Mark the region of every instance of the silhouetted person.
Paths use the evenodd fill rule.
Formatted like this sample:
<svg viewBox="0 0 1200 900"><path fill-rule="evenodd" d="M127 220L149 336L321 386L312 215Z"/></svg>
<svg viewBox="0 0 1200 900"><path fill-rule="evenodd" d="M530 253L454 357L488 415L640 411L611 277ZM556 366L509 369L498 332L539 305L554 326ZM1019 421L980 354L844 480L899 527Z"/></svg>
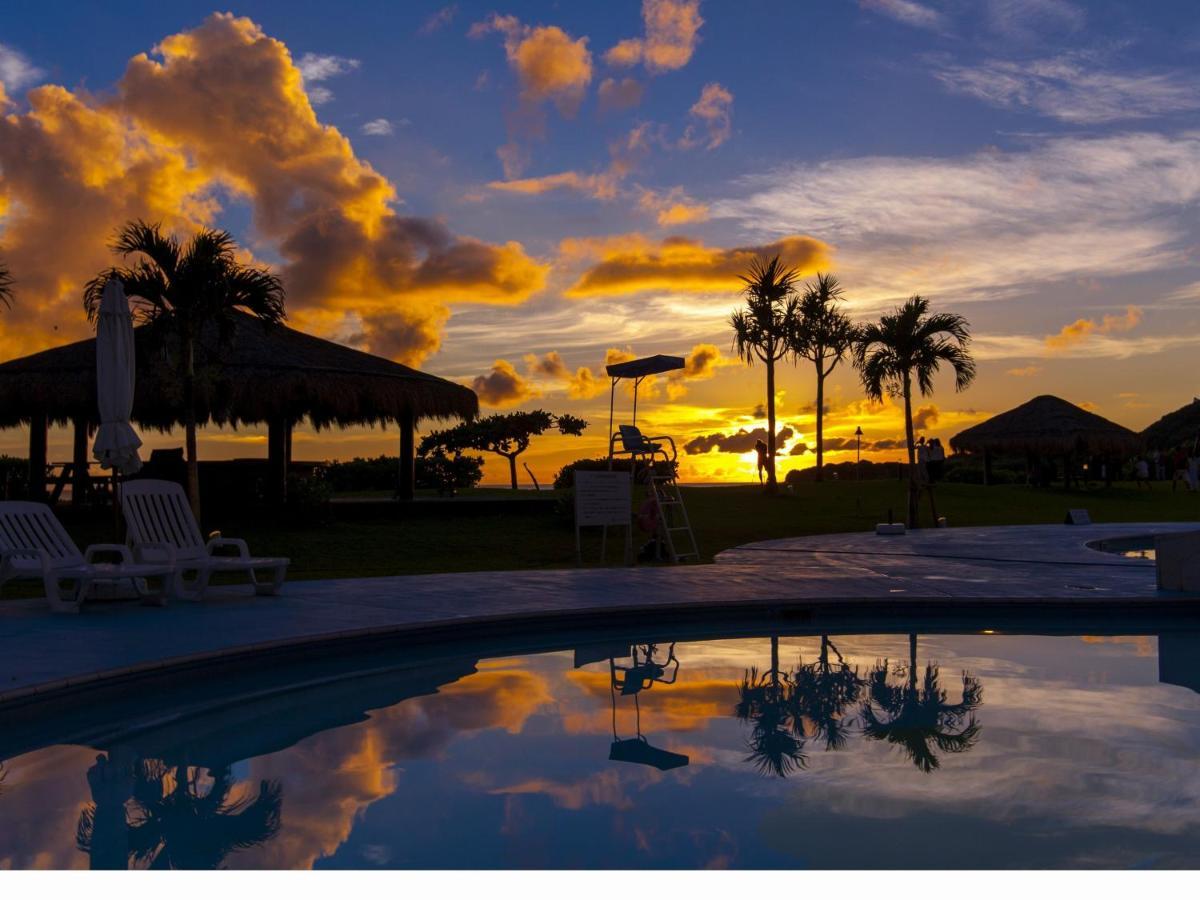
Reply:
<svg viewBox="0 0 1200 900"><path fill-rule="evenodd" d="M757 470L761 485L764 480L764 473L767 469L768 465L768 448L766 442L760 439L756 443L755 448L757 455Z"/></svg>

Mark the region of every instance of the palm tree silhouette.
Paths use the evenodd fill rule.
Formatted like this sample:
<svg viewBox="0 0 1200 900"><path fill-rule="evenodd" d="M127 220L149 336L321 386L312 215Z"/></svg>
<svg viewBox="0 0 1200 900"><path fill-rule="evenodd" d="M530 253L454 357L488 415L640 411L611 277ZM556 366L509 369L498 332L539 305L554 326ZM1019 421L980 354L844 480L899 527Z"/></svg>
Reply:
<svg viewBox="0 0 1200 900"><path fill-rule="evenodd" d="M750 365L757 359L765 364L767 379L767 433L768 459L766 491L774 494L777 490L775 466L776 442L775 413L775 363L794 353L791 337L794 331L799 301L794 294L798 271L784 268L778 255L769 260L759 257L752 262L747 274L740 276L745 285L746 307L731 314L730 323L734 333L733 346L738 356Z"/></svg>
<svg viewBox="0 0 1200 900"><path fill-rule="evenodd" d="M734 709L735 718L752 724L748 745L750 752L745 761L754 763L761 774L785 777L795 771L806 767L807 760L803 753L804 743L802 730L793 713L791 678L779 668L778 637L774 635L771 639L771 664L769 669L760 675L755 667L747 671L739 688L739 699Z"/></svg>
<svg viewBox="0 0 1200 900"><path fill-rule="evenodd" d="M879 322L867 324L860 329L853 362L859 370L865 392L870 400L881 401L884 393L903 398L904 406L909 478L908 505L908 526L916 528L918 488L912 408L912 391L914 377L922 397L933 393L933 377L944 362L954 369L956 391L964 391L974 379L976 372L974 360L967 348L970 342L969 324L961 315L946 313L930 314L928 300L915 294L893 313L882 316Z"/></svg>
<svg viewBox="0 0 1200 900"><path fill-rule="evenodd" d="M140 318L161 329L160 341L165 342L168 335L179 342L179 372L182 381L189 498L194 514L199 518L198 463L196 453L196 402L195 343L207 328L216 326L223 341L233 328L235 312L246 313L269 325L285 319L283 286L279 278L266 269L244 265L237 260L237 244L226 230L200 229L185 245L172 235L164 235L160 226L139 220L126 224L118 233L111 250L125 257L139 257L134 266L108 269L85 285L84 304L90 320L97 316L105 283L112 278L120 279Z"/></svg>
<svg viewBox="0 0 1200 900"><path fill-rule="evenodd" d="M98 866L94 857L93 867L115 867L118 856L151 869L217 869L231 852L260 845L277 834L281 825L282 787L278 782L262 781L256 794L235 800L229 798L236 783L227 765L210 771L184 765L169 766L161 760L141 760L132 768L132 812L118 806L125 823L125 835L120 851L114 853L111 830L104 835L107 848ZM77 827L76 842L79 849L90 854L99 849L103 814L113 815L112 802L98 799L82 811ZM200 771L206 771L212 782L207 791L201 791Z"/></svg>
<svg viewBox="0 0 1200 900"><path fill-rule="evenodd" d="M856 667L852 669L826 635L821 635L821 651L815 662L798 667L793 677L793 713L797 721L808 723L811 737L824 740L826 750L840 750L845 747L849 731L854 723L854 717L846 715L846 710L859 701L863 685ZM837 658L836 663L830 660L830 650Z"/></svg>
<svg viewBox="0 0 1200 900"><path fill-rule="evenodd" d="M823 479L823 425L825 380L852 349L858 335L858 328L838 307L843 298L843 290L834 275L818 273L815 283L807 285L801 297L799 308L799 316L792 339L792 346L797 355L812 362L816 372L816 481Z"/></svg>
<svg viewBox="0 0 1200 900"><path fill-rule="evenodd" d="M925 667L923 683L919 684L916 663L918 635L912 634L910 638L910 659L905 683L897 685L887 682L890 669L887 660L880 661L868 676L868 698L862 707L863 731L867 739L884 741L899 746L918 769L928 774L941 766L937 753L967 753L977 742L981 727L975 720L974 711L982 704L982 688L978 679L963 672L961 702L949 704L947 691L939 686L939 667L930 663Z"/></svg>

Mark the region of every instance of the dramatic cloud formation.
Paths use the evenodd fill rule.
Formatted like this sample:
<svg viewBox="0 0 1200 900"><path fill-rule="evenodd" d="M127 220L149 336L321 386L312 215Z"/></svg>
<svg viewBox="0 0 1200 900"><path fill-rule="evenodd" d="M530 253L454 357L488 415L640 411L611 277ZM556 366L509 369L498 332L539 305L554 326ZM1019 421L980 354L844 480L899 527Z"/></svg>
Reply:
<svg viewBox="0 0 1200 900"><path fill-rule="evenodd" d="M599 85L597 95L601 111L613 111L631 108L640 104L644 93L644 86L636 79L627 77L619 80L612 78L606 78Z"/></svg>
<svg viewBox="0 0 1200 900"><path fill-rule="evenodd" d="M994 300L1072 277L1118 276L1186 264L1187 212L1200 196L1200 134L1187 132L1177 136L1144 133L1096 137L1029 138L1029 147L1006 152L993 149L957 157L861 157L785 167L740 181L737 199L714 204L713 217L733 216L753 238L766 239L803 229L837 247L839 275L855 285L854 299L861 307L884 307L910 291L965 300Z"/></svg>
<svg viewBox="0 0 1200 900"><path fill-rule="evenodd" d="M1109 72L1087 68L1078 58L1064 57L1027 61L990 60L977 66L947 65L935 75L950 90L975 97L997 107L1029 110L1073 124L1093 124L1158 116L1200 109L1200 78L1169 73Z"/></svg>
<svg viewBox="0 0 1200 900"><path fill-rule="evenodd" d="M0 110L3 110L3 92L11 94L36 83L45 77L45 72L32 64L25 54L0 42L0 103Z"/></svg>
<svg viewBox="0 0 1200 900"><path fill-rule="evenodd" d="M740 289L740 276L755 257L779 255L789 265L808 273L829 265L830 249L812 236L792 235L769 244L726 249L709 247L697 240L685 237L670 237L656 244L638 233L603 240L567 239L559 247L566 257L597 255L601 259L585 271L565 295L572 297L609 296L655 290L683 293L730 292Z"/></svg>
<svg viewBox="0 0 1200 900"><path fill-rule="evenodd" d="M475 377L470 386L477 394L481 403L493 407L515 406L526 400L540 395L539 391L517 372L507 360L497 359L489 373Z"/></svg>
<svg viewBox="0 0 1200 900"><path fill-rule="evenodd" d="M718 433L700 436L686 443L683 447L688 454L704 454L714 450L723 453L740 454L754 451L758 440L766 442L768 433L765 428L760 427L751 430L741 429L731 435ZM784 426L779 430L776 440L776 448L781 447L796 434L790 426Z"/></svg>
<svg viewBox="0 0 1200 900"><path fill-rule="evenodd" d="M611 65L626 67L642 63L649 72L655 74L682 68L690 61L696 45L698 32L704 21L699 12L700 0L643 0L642 11L645 33L645 37L622 40L605 54L605 61Z"/></svg>
<svg viewBox="0 0 1200 900"><path fill-rule="evenodd" d="M691 148L703 145L707 149L714 149L726 141L732 133L732 115L733 93L718 83L714 82L705 85L698 100L689 110L689 115L694 121L686 129L680 143L683 148Z"/></svg>
<svg viewBox="0 0 1200 900"><path fill-rule="evenodd" d="M930 405L919 407L913 414L913 428L919 431L924 431L929 429L937 423L939 418L939 410L936 405L930 404Z"/></svg>
<svg viewBox="0 0 1200 900"><path fill-rule="evenodd" d="M929 30L939 30L944 27L944 16L933 8L911 0L859 0L859 6L864 9L880 13L908 25Z"/></svg>
<svg viewBox="0 0 1200 900"><path fill-rule="evenodd" d="M543 287L547 267L530 258L516 241L497 246L457 236L438 221L396 215L394 186L355 153L343 134L318 122L304 90L304 78L283 44L266 36L252 21L216 13L196 29L167 37L154 52L133 57L111 100L94 103L57 86L36 87L27 96L29 111L0 118L0 198L8 262L21 281L22 303L2 324L8 342L26 346L43 343L46 330L61 317L68 335L87 329L76 309L83 282L114 260L105 248L116 226L139 216L182 231L213 222L219 210L218 190L228 190L251 205L255 237L273 243L283 259L290 314L303 326L330 333L345 330L349 317L370 349L416 364L437 347L450 302L518 303ZM308 64L318 75L342 64L315 57Z"/></svg>
<svg viewBox="0 0 1200 900"><path fill-rule="evenodd" d="M1046 346L1057 351L1085 341L1094 334L1104 335L1127 332L1134 328L1142 321L1143 313L1139 307L1130 305L1122 315L1105 314L1099 322L1093 319L1081 318L1063 327L1059 333L1046 337Z"/></svg>
<svg viewBox="0 0 1200 900"><path fill-rule="evenodd" d="M603 392L605 385L587 366L580 366L573 373L557 351L550 351L540 357L535 354L526 354L525 361L530 374L546 376L565 385L569 396L573 399L589 399Z"/></svg>
<svg viewBox="0 0 1200 900"><path fill-rule="evenodd" d="M503 35L508 62L517 74L523 99L534 104L551 100L563 115L574 116L592 79L592 56L587 47L588 37L574 39L558 26L531 27L523 24L515 17L495 14L489 19L471 26L470 35L475 38L494 31Z"/></svg>

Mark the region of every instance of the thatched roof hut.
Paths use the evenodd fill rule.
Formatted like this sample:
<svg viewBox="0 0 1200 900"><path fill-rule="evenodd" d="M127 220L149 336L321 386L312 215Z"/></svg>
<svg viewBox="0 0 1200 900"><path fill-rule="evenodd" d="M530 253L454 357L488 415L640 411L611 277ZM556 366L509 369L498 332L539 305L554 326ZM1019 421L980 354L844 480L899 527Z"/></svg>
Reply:
<svg viewBox="0 0 1200 900"><path fill-rule="evenodd" d="M471 389L418 370L280 325L268 327L244 314L237 314L232 332L222 335L213 327L201 336L196 347L198 422L222 425L267 424L270 457L282 483L290 455L292 425L307 418L315 427L400 424L401 432L401 496L410 494L414 425L425 418L475 418L479 401ZM0 364L0 429L29 424L31 481L36 484L45 465L45 430L48 424L74 424L76 431L76 464L86 460L87 430L98 423L95 339L65 345ZM176 348L161 345L147 324L135 329L138 375L132 419L141 427L165 430L182 422L182 401Z"/></svg>
<svg viewBox="0 0 1200 900"><path fill-rule="evenodd" d="M1065 456L1084 453L1120 455L1136 452L1142 440L1135 432L1055 396L1042 395L1006 412L997 415L954 436L949 443L955 452L1034 454L1046 456Z"/></svg>
<svg viewBox="0 0 1200 900"><path fill-rule="evenodd" d="M1180 446L1193 447L1200 436L1200 398L1195 398L1192 402L1164 416L1146 428L1141 434L1147 446L1161 450L1169 449Z"/></svg>
<svg viewBox="0 0 1200 900"><path fill-rule="evenodd" d="M386 424L412 418L473 418L478 412L478 400L472 389L391 361L279 325L267 328L248 316L238 314L234 330L223 338L212 328L197 342L198 410L200 422L233 425L309 419L315 427ZM44 415L51 424L83 421L98 425L94 338L65 345L0 364L0 429L13 427ZM182 422L181 397L174 352L159 346L145 324L135 330L138 370L133 420L142 427L166 429Z"/></svg>

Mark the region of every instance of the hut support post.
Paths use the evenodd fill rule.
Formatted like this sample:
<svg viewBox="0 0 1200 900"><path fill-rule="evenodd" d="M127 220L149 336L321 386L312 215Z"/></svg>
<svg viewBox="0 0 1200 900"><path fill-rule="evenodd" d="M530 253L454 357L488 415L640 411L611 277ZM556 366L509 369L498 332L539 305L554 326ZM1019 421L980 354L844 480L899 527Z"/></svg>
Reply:
<svg viewBox="0 0 1200 900"><path fill-rule="evenodd" d="M290 440L291 425L285 418L273 418L268 423L268 465L269 475L268 500L273 507L282 507L286 502L287 497L288 447Z"/></svg>
<svg viewBox="0 0 1200 900"><path fill-rule="evenodd" d="M397 496L400 501L412 501L415 495L415 415L411 410L403 413L400 419L400 439L398 485Z"/></svg>
<svg viewBox="0 0 1200 900"><path fill-rule="evenodd" d="M88 460L88 426L85 419L75 419L73 423L72 492L71 506L76 507L81 506L85 500L89 485Z"/></svg>
<svg viewBox="0 0 1200 900"><path fill-rule="evenodd" d="M47 446L47 436L48 422L45 414L32 416L30 423L28 465L29 469L28 476L29 493L30 499L36 502L44 502L46 494Z"/></svg>

